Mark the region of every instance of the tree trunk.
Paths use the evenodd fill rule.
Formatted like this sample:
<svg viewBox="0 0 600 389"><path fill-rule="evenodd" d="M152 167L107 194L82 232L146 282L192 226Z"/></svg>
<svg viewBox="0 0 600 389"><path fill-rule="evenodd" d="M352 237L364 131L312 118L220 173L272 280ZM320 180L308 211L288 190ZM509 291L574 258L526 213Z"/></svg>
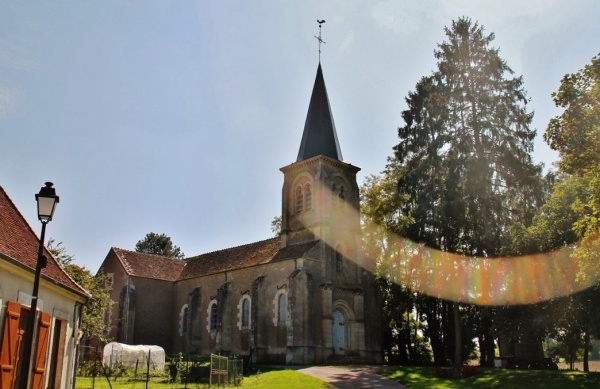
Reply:
<svg viewBox="0 0 600 389"><path fill-rule="evenodd" d="M590 340L590 336L587 330L584 334L584 349L583 364L583 368L584 372L589 372L589 358Z"/></svg>
<svg viewBox="0 0 600 389"><path fill-rule="evenodd" d="M428 327L427 334L430 340L430 344L432 349L434 360L434 364L437 366L446 366L446 356L439 313L440 307L440 302L432 299L431 304L428 304L425 310L425 314L427 318Z"/></svg>
<svg viewBox="0 0 600 389"><path fill-rule="evenodd" d="M454 360L454 364L455 368L460 368L462 364L462 328L460 320L460 316L459 303L454 301L453 307L455 334L455 341Z"/></svg>

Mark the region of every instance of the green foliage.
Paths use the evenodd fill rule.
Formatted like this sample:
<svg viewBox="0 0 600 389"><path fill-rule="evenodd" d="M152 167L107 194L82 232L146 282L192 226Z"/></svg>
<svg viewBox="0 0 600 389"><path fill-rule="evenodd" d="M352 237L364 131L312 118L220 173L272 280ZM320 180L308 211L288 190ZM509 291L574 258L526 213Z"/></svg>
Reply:
<svg viewBox="0 0 600 389"><path fill-rule="evenodd" d="M552 95L556 106L564 109L562 114L550 120L544 138L551 148L559 152L561 158L558 165L563 172L588 179L589 199L575 202L573 206L579 216L574 225L576 234L582 239L573 257L579 260L585 265L580 273L580 279L595 281L600 279L600 155L600 84L600 55L596 55L583 69L575 73L566 75L562 78L559 90Z"/></svg>
<svg viewBox="0 0 600 389"><path fill-rule="evenodd" d="M600 55L593 57L591 62L578 72L571 74L566 74L562 79L558 92L553 93L552 96L556 106L565 109L562 114L550 120L544 138L551 148L560 152L561 159L558 164L561 170L567 173L577 175L597 175L600 164L600 119Z"/></svg>
<svg viewBox="0 0 600 389"><path fill-rule="evenodd" d="M579 239L575 231L575 224L580 216L577 210L577 204L589 201L588 187L590 179L563 174L554 185L550 196L534 217L532 223L529 227L518 226L513 231L513 240L510 250L511 254L524 254L545 253L574 243Z"/></svg>
<svg viewBox="0 0 600 389"><path fill-rule="evenodd" d="M66 249L61 242L56 243L55 238L49 238L49 239L46 245L47 248L53 256L59 263L63 268L75 261L75 258L71 255L67 253Z"/></svg>
<svg viewBox="0 0 600 389"><path fill-rule="evenodd" d="M430 76L423 77L406 99L409 107L402 115L406 125L398 130L400 141L395 147L395 153L403 168L403 174L398 183L399 192L409 198L402 208L403 214L412 218L405 235L412 240L446 251L483 256L497 256L507 238L507 227L517 219L528 225L541 196L540 179L541 167L533 164L531 157L535 132L529 128L533 114L527 111L526 105L528 101L521 77L508 78L513 72L490 45L495 34L484 35L484 28L467 18L461 18L445 29L447 40L438 46L434 56L438 59L438 69Z"/></svg>
<svg viewBox="0 0 600 389"><path fill-rule="evenodd" d="M185 367L184 359L182 353L179 353L177 357L170 359L168 364L166 368L168 369L169 374L171 382L177 383L181 382L181 377Z"/></svg>
<svg viewBox="0 0 600 389"><path fill-rule="evenodd" d="M271 224L271 230L275 235L276 236L281 236L282 220L281 216L275 216L272 221Z"/></svg>
<svg viewBox="0 0 600 389"><path fill-rule="evenodd" d="M145 238L137 242L135 247L135 251L149 254L153 254L168 257L179 259L183 259L185 255L178 246L174 245L170 237L165 234L159 234L152 232L146 234Z"/></svg>
<svg viewBox="0 0 600 389"><path fill-rule="evenodd" d="M107 278L106 274L100 273L95 276L87 269L74 263L75 258L67 253L66 249L61 242L55 245L55 239L49 239L47 248L50 252L61 264L70 277L87 291L93 297L85 303L82 310L82 320L81 329L83 333L83 339L86 340L97 338L103 341L107 341L108 328L103 318L104 314L110 307L112 303L109 292L106 288Z"/></svg>

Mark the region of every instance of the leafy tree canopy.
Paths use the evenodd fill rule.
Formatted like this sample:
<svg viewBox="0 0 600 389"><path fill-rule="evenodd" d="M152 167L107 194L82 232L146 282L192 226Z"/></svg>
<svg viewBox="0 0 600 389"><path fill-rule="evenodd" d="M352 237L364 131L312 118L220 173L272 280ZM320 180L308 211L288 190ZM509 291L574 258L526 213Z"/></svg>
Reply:
<svg viewBox="0 0 600 389"><path fill-rule="evenodd" d="M146 234L145 238L137 242L135 247L135 251L145 253L169 257L179 259L183 259L185 255L178 246L174 245L170 237L165 234L159 234L151 232Z"/></svg>
<svg viewBox="0 0 600 389"><path fill-rule="evenodd" d="M104 314L110 307L112 303L109 292L106 288L107 278L106 274L100 273L95 276L87 269L74 263L75 259L72 255L68 254L66 249L61 242L57 243L52 238L48 240L47 248L73 280L90 293L92 297L83 307L81 329L83 333L83 338L87 340L96 338L102 341L107 341L108 328L103 318Z"/></svg>
<svg viewBox="0 0 600 389"><path fill-rule="evenodd" d="M281 234L282 224L282 220L281 216L275 216L271 222L271 230L275 235L276 236L280 236Z"/></svg>
<svg viewBox="0 0 600 389"><path fill-rule="evenodd" d="M588 190L589 198L585 201L576 201L573 206L579 216L574 225L575 232L581 239L573 257L580 260L583 265L580 274L581 278L597 282L600 278L600 115L600 55L596 55L583 69L575 73L566 75L562 78L559 90L552 95L556 106L564 109L562 114L550 120L544 138L551 148L559 152L561 158L558 164L561 171L588 179Z"/></svg>

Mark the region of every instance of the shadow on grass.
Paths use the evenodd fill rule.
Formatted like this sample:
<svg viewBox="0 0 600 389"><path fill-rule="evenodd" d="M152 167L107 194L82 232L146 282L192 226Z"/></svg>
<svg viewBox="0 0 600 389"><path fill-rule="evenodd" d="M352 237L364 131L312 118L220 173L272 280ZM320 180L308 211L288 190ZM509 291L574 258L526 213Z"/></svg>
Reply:
<svg viewBox="0 0 600 389"><path fill-rule="evenodd" d="M564 371L532 370L520 370L480 368L475 376L461 379L438 378L435 374L436 368L428 367L385 367L379 373L395 380L413 389L438 388L513 388L520 389L545 388L549 389L580 388L600 388L600 373L595 372L591 373Z"/></svg>

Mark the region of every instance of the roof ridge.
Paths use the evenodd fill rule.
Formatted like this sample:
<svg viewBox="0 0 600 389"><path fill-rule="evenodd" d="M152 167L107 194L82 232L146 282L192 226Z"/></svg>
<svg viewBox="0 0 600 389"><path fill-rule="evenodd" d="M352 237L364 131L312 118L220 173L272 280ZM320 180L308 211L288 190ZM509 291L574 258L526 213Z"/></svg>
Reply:
<svg viewBox="0 0 600 389"><path fill-rule="evenodd" d="M131 253L156 257L164 259L168 259L176 261L181 261L182 259L175 258L157 254L142 252L141 252L134 250L125 249L114 246L111 248L118 250Z"/></svg>
<svg viewBox="0 0 600 389"><path fill-rule="evenodd" d="M239 248L252 245L270 241L275 240L281 238L277 236L278 237L274 237L257 241L249 243L239 245L217 250L215 250L197 255L185 258L186 261L190 259L194 259L199 257L216 253Z"/></svg>

